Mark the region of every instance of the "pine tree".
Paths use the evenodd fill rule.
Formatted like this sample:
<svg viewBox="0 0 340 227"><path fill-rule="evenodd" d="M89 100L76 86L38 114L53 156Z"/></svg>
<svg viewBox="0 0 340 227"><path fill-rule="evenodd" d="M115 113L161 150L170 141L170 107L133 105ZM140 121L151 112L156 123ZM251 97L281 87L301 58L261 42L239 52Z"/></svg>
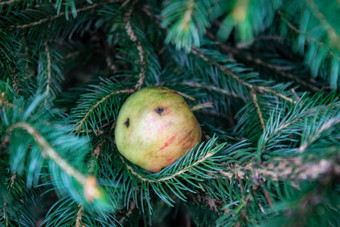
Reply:
<svg viewBox="0 0 340 227"><path fill-rule="evenodd" d="M338 88L340 48L339 0L303 0L166 0L162 1L112 0L56 0L5 0L0 2L0 119L0 222L1 226L168 226L173 225L214 226L340 226L340 105ZM115 123L120 109L126 99L133 93L147 86L165 86L179 92L191 107L199 105L194 112L201 125L203 134L202 143L187 151L186 155L158 173L151 173L131 163L118 152L114 138Z"/></svg>

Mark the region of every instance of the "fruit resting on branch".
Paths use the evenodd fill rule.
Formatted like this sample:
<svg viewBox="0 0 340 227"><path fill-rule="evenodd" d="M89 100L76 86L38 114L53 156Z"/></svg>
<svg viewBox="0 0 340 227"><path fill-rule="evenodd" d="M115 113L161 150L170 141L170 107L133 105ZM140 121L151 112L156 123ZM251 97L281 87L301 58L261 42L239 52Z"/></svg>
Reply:
<svg viewBox="0 0 340 227"><path fill-rule="evenodd" d="M201 141L201 128L192 111L183 98L175 91L165 87L147 87L131 95L124 104L121 109L118 117L115 132L115 138L117 147L120 153L131 162L151 172L158 172L163 168L170 165Z"/></svg>

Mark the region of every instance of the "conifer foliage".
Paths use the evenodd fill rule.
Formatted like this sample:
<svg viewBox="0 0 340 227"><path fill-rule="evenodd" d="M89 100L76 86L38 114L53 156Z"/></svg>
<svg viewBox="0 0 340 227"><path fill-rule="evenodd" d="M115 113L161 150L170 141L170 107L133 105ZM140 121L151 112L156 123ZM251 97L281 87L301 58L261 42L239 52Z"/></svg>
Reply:
<svg viewBox="0 0 340 227"><path fill-rule="evenodd" d="M338 90L340 73L340 26L338 18L340 7L338 0L230 0L166 0L162 1L142 0L56 0L2 0L0 6L0 226L150 226L182 224L196 226L340 226L340 103ZM173 164L156 173L152 173L132 164L118 153L114 137L115 123L120 109L124 102L133 92L148 86L166 86L180 93L192 109L202 128L202 142L191 149Z"/></svg>

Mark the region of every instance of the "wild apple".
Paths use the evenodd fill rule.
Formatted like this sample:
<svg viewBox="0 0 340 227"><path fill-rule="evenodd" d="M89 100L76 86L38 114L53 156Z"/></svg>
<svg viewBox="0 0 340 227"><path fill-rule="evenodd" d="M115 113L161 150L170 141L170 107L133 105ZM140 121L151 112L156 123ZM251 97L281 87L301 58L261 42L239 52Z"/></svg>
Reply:
<svg viewBox="0 0 340 227"><path fill-rule="evenodd" d="M115 131L115 139L118 150L124 157L133 163L151 172L158 172L163 168L170 165L201 141L201 128L192 111L183 98L175 91L165 87L149 87L140 90L131 95L122 106L117 119Z"/></svg>

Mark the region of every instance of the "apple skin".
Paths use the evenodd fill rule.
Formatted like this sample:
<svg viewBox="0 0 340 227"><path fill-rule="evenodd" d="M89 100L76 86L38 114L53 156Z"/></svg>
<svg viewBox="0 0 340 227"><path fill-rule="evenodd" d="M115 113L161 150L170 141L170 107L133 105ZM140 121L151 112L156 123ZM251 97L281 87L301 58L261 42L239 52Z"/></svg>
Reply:
<svg viewBox="0 0 340 227"><path fill-rule="evenodd" d="M175 91L165 87L147 87L136 92L129 97L123 105L119 113L116 124L115 133L115 139L118 150L124 157L133 163L151 172L158 172L163 168L170 165L201 141L202 134L201 128L192 111L183 98Z"/></svg>

